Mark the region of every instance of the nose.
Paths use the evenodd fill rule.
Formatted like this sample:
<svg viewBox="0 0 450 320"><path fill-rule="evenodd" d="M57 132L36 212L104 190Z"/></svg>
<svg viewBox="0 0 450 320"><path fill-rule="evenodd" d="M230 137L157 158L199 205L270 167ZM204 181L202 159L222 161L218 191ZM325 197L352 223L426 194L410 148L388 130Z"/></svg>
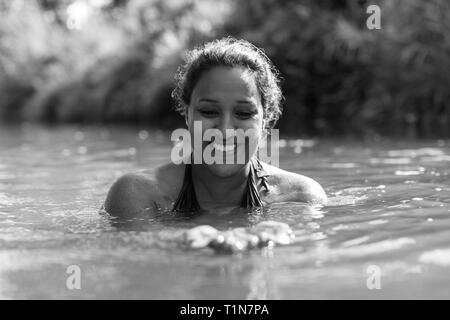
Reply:
<svg viewBox="0 0 450 320"><path fill-rule="evenodd" d="M232 115L230 112L226 112L222 114L219 121L218 128L222 133L225 137L226 131L228 129L236 129L235 126L234 120Z"/></svg>

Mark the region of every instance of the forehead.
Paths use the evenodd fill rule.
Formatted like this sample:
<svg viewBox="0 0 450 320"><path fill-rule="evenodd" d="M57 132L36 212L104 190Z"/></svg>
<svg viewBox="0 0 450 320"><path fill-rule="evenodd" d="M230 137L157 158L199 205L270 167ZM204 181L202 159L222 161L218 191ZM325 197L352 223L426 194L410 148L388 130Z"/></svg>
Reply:
<svg viewBox="0 0 450 320"><path fill-rule="evenodd" d="M259 92L257 88L254 74L250 71L243 68L233 67L215 67L204 72L200 77L192 92L192 100L194 100L206 97L220 99L246 99L257 100L254 102L260 102Z"/></svg>

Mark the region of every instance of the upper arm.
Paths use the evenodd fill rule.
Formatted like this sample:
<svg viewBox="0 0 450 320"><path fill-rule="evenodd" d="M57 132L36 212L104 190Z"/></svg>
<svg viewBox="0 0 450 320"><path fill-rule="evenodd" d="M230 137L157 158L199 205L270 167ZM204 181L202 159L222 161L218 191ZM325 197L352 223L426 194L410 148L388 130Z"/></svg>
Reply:
<svg viewBox="0 0 450 320"><path fill-rule="evenodd" d="M326 204L327 200L327 197L325 192L321 185L316 181L308 177L294 173L288 172L284 172L281 185L281 191L287 201L299 201L308 203L313 204Z"/></svg>
<svg viewBox="0 0 450 320"><path fill-rule="evenodd" d="M303 181L298 185L301 189L301 191L305 200L305 202L316 204L320 204L325 205L327 201L327 197L325 192L321 185L316 181L310 178L306 177L303 176Z"/></svg>
<svg viewBox="0 0 450 320"><path fill-rule="evenodd" d="M155 184L148 179L136 174L126 174L114 182L108 193L105 203L105 209L111 216L129 218L134 217L140 213L143 213L148 208L152 208L154 204L154 199L157 195Z"/></svg>

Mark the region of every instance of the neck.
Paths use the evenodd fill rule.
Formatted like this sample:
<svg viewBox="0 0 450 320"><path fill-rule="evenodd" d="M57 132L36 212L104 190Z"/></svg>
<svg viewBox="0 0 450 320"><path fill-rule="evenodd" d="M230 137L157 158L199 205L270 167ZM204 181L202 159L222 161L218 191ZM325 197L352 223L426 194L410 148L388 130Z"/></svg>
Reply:
<svg viewBox="0 0 450 320"><path fill-rule="evenodd" d="M194 186L198 200L202 207L210 205L224 204L231 205L240 205L245 190L247 185L248 176L250 171L250 161L232 176L222 177L218 176L213 173L207 168L204 167L207 165L192 165L192 174Z"/></svg>

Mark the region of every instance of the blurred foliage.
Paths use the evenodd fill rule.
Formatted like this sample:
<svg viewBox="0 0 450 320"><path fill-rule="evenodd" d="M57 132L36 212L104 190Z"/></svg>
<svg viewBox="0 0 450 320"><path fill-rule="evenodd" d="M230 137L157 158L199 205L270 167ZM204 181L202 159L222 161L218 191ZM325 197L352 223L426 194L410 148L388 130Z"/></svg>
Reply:
<svg viewBox="0 0 450 320"><path fill-rule="evenodd" d="M250 0L242 3L224 31L228 34L238 35L263 47L279 68L284 78L284 91L286 98L285 110L279 126L290 133L302 128L305 133L334 135L349 133L367 135L375 133L413 137L420 136L450 136L450 89L449 57L450 49L450 22L445 17L450 16L450 3L444 0L372 1L311 1L307 0L301 1ZM366 9L372 3L381 7L381 30L369 30L366 26Z"/></svg>
<svg viewBox="0 0 450 320"><path fill-rule="evenodd" d="M193 1L183 0L42 0L38 1L0 0L0 118L6 121L87 122L119 122L123 121L153 123L171 128L184 123L173 111L170 95L174 73L184 50L204 41L227 35L246 39L263 48L281 71L285 98L284 113L278 125L284 133L315 135L393 135L413 137L450 136L450 72L450 20L450 3L445 0L378 0L374 1L330 0L246 0ZM375 3L381 7L381 30L368 30L366 26L366 7Z"/></svg>
<svg viewBox="0 0 450 320"><path fill-rule="evenodd" d="M227 2L159 0L110 1L106 0L40 1L0 0L0 97L0 118L11 121L34 120L52 122L152 122L169 125L185 122L171 110L170 92L172 88L174 72L181 61L181 51L208 36L214 36L214 31L224 18ZM212 14L215 8L222 9L216 14Z"/></svg>

